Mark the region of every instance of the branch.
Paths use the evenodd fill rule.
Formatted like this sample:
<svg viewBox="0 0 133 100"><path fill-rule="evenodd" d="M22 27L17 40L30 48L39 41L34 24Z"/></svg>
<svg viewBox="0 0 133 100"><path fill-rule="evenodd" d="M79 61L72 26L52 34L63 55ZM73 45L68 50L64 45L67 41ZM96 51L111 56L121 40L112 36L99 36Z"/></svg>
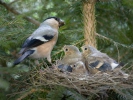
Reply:
<svg viewBox="0 0 133 100"><path fill-rule="evenodd" d="M4 6L6 9L16 15L20 15L21 13L20 12L16 10L8 4L7 4L1 0L0 1L0 5ZM41 23L36 20L26 16L23 17L23 18L32 23L38 26L41 25L39 24Z"/></svg>
<svg viewBox="0 0 133 100"><path fill-rule="evenodd" d="M126 48L133 49L133 47L132 46L128 46L124 44L122 44L111 39L97 33L96 34L97 36L104 39L109 41L117 45L119 45Z"/></svg>

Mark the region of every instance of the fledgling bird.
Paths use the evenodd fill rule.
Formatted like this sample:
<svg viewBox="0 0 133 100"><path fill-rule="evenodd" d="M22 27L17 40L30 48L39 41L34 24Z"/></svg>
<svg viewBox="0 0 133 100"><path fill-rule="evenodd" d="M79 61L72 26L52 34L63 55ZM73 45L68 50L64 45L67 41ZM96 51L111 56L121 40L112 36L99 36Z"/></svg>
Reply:
<svg viewBox="0 0 133 100"><path fill-rule="evenodd" d="M85 45L81 47L82 51L83 51L82 56L84 57L86 65L85 63L86 67L88 65L87 69L91 71L89 72L94 71L94 73L98 72L101 71L99 72L104 72L113 70L120 65L115 61L115 60L111 58L106 54L99 51L95 48L89 45Z"/></svg>
<svg viewBox="0 0 133 100"><path fill-rule="evenodd" d="M82 55L78 48L76 46L72 45L65 45L63 48L63 50L65 54L63 58L59 63L59 64L58 68L64 71L72 72L72 69L71 65L74 65L76 62L81 61L82 61Z"/></svg>
<svg viewBox="0 0 133 100"><path fill-rule="evenodd" d="M71 65L76 63L77 62L82 60L82 55L78 48L76 46L72 45L65 45L63 48L65 55L62 60L62 61L64 64L68 64Z"/></svg>
<svg viewBox="0 0 133 100"><path fill-rule="evenodd" d="M76 62L74 65L71 65L73 70L71 71L75 74L84 75L88 75L88 72L83 62L81 61Z"/></svg>
<svg viewBox="0 0 133 100"><path fill-rule="evenodd" d="M51 52L53 48L57 41L58 37L58 31L60 27L64 25L64 21L56 17L50 17L46 19L40 24L40 25L38 29L37 29L32 33L30 37L27 38L22 46L22 47L19 53L21 55L14 63L14 65L16 65L23 61L25 58L29 57L34 59L43 58L47 58L47 59L51 64Z"/></svg>

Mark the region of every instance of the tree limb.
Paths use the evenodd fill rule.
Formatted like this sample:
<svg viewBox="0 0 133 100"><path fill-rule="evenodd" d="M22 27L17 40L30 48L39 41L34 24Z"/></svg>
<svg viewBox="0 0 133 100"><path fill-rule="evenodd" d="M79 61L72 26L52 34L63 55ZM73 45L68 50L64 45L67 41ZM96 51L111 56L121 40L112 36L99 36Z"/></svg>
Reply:
<svg viewBox="0 0 133 100"><path fill-rule="evenodd" d="M16 15L20 15L21 13L20 12L16 10L8 4L7 4L1 0L0 1L0 5L4 6L6 9ZM40 25L40 22L36 21L38 20L33 19L30 17L24 16L23 18L32 23L38 26Z"/></svg>

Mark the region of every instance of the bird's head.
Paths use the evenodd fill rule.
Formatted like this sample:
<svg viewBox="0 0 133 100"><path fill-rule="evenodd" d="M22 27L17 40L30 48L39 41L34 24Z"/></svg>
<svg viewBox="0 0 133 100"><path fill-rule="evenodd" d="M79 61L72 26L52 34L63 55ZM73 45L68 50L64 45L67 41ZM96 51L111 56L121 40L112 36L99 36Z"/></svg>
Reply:
<svg viewBox="0 0 133 100"><path fill-rule="evenodd" d="M81 47L83 54L83 55L87 55L86 56L92 53L100 52L94 47L89 45L85 45Z"/></svg>
<svg viewBox="0 0 133 100"><path fill-rule="evenodd" d="M55 17L49 17L45 19L43 23L46 23L52 27L57 28L58 28L64 25L65 24L63 20L59 18Z"/></svg>
<svg viewBox="0 0 133 100"><path fill-rule="evenodd" d="M63 48L63 49L65 53L65 55L75 55L80 54L80 52L78 48L76 46L72 45L65 45Z"/></svg>
<svg viewBox="0 0 133 100"><path fill-rule="evenodd" d="M87 55L91 54L90 46L89 45L85 45L81 47L83 55L87 56Z"/></svg>
<svg viewBox="0 0 133 100"><path fill-rule="evenodd" d="M79 61L75 63L72 67L75 69L85 69L84 63L81 61Z"/></svg>

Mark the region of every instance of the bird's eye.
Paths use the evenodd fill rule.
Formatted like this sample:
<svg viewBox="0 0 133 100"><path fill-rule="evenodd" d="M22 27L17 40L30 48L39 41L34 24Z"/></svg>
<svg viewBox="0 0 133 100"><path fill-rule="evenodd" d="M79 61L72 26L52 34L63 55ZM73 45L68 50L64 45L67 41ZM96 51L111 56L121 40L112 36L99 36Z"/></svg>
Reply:
<svg viewBox="0 0 133 100"><path fill-rule="evenodd" d="M65 51L68 51L68 49L65 49Z"/></svg>
<svg viewBox="0 0 133 100"><path fill-rule="evenodd" d="M75 63L73 66L74 67L76 67Z"/></svg>
<svg viewBox="0 0 133 100"><path fill-rule="evenodd" d="M56 19L58 18L54 17L55 20L58 20Z"/></svg>
<svg viewBox="0 0 133 100"><path fill-rule="evenodd" d="M55 20L59 22L61 20L59 18L55 18Z"/></svg>
<svg viewBox="0 0 133 100"><path fill-rule="evenodd" d="M84 50L87 50L87 48L84 48Z"/></svg>

